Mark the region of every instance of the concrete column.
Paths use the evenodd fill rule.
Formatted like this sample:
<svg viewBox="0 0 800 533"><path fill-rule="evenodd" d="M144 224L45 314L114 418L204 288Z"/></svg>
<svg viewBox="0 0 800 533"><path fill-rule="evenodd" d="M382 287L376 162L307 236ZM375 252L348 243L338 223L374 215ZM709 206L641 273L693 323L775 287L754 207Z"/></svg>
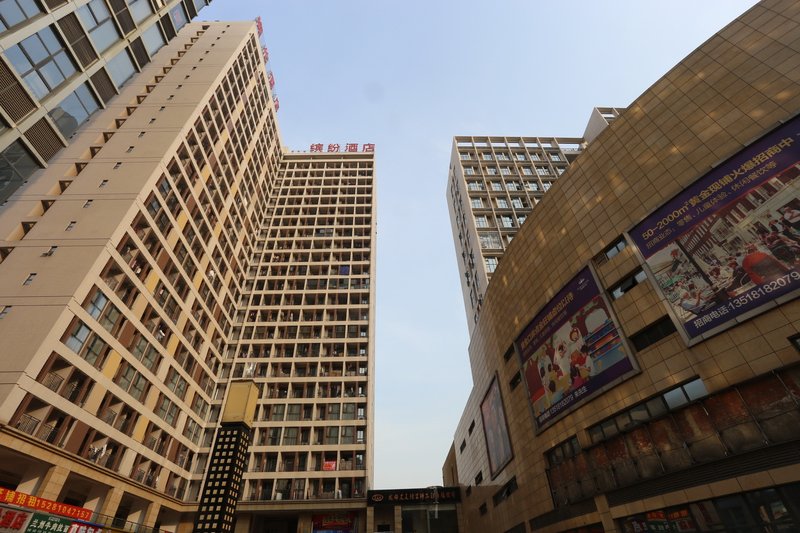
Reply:
<svg viewBox="0 0 800 533"><path fill-rule="evenodd" d="M109 491L109 486L98 485L93 487L87 495L83 507L99 513Z"/></svg>
<svg viewBox="0 0 800 533"><path fill-rule="evenodd" d="M394 517L394 521L392 531L395 532L403 532L402 525L402 505L395 505L393 508Z"/></svg>
<svg viewBox="0 0 800 533"><path fill-rule="evenodd" d="M41 481L38 496L45 499L53 500L57 500L65 484L70 471L67 467L56 465L49 469Z"/></svg>
<svg viewBox="0 0 800 533"><path fill-rule="evenodd" d="M112 487L106 494L102 505L99 512L101 514L114 517L124 494L124 491L118 487Z"/></svg>
<svg viewBox="0 0 800 533"><path fill-rule="evenodd" d="M158 518L159 513L161 508L161 503L151 502L147 507L144 516L144 520L143 525L148 528L152 528Z"/></svg>
<svg viewBox="0 0 800 533"><path fill-rule="evenodd" d="M251 528L252 516L253 515L249 514L237 513L235 526L234 533L249 533Z"/></svg>
<svg viewBox="0 0 800 533"><path fill-rule="evenodd" d="M374 507L368 505L366 512L366 533L371 533L376 531L375 526Z"/></svg>
<svg viewBox="0 0 800 533"><path fill-rule="evenodd" d="M45 463L33 464L24 474L21 481L16 488L16 491L34 495L40 487L42 482L45 478L52 467L52 465Z"/></svg>
<svg viewBox="0 0 800 533"><path fill-rule="evenodd" d="M606 496L602 494L594 497L598 513L601 517L603 528L606 533L616 533L619 531L610 511Z"/></svg>

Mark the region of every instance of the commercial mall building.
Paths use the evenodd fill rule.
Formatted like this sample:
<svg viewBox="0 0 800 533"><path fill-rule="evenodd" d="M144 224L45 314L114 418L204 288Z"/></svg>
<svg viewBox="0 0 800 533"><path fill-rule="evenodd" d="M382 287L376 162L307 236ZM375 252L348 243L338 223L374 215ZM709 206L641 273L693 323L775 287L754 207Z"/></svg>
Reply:
<svg viewBox="0 0 800 533"><path fill-rule="evenodd" d="M289 152L281 143L262 47L254 23L189 23L133 77L118 84L119 95L107 101L43 170L31 175L0 209L0 513L37 521L34 510L126 531L233 531L232 511L237 510L236 531L367 530L366 496L372 480L375 227L372 144L345 151Z"/></svg>
<svg viewBox="0 0 800 533"><path fill-rule="evenodd" d="M800 300L800 68L800 4L791 0L763 0L703 44L646 91L592 141L547 192L505 249L486 291L469 350L474 385L443 468L445 485L461 485L464 531L549 532L654 531L800 531Z"/></svg>

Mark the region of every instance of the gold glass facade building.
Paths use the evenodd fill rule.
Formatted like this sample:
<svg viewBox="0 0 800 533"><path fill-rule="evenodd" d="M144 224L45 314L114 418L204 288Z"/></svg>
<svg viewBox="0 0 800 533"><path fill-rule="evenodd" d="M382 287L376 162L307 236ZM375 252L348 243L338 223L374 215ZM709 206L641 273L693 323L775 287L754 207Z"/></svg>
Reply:
<svg viewBox="0 0 800 533"><path fill-rule="evenodd" d="M375 218L374 153L293 153L282 147L261 46L253 23L187 23L47 164L11 195L0 211L0 422L0 487L29 497L87 509L93 522L126 530L190 531L206 475L218 472L221 465L208 462L232 381L251 380L258 388L254 411L244 415L253 430L242 473L236 530L309 531L333 523L363 530L372 477L374 341Z"/></svg>
<svg viewBox="0 0 800 533"><path fill-rule="evenodd" d="M800 133L800 5L787 0L764 0L718 32L647 90L590 142L527 218L493 275L468 347L474 385L443 468L444 485L461 485L464 531L548 532L729 531L792 531L800 528L800 354L799 350L800 210L798 141Z"/></svg>

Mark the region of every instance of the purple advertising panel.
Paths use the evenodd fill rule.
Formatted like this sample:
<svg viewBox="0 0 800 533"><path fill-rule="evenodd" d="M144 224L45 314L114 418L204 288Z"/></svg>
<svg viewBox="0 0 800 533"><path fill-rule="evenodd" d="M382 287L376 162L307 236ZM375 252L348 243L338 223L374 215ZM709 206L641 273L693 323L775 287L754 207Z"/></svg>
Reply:
<svg viewBox="0 0 800 533"><path fill-rule="evenodd" d="M590 270L587 266L561 290L533 319L514 342L520 357L530 400L538 428L545 426L583 401L597 394L638 370L621 338L605 299Z"/></svg>
<svg viewBox="0 0 800 533"><path fill-rule="evenodd" d="M491 477L493 478L513 459L513 454L505 416L498 380L495 376L481 404L481 413L487 450L490 466Z"/></svg>
<svg viewBox="0 0 800 533"><path fill-rule="evenodd" d="M752 144L692 184L632 229L630 233L676 318L691 340L709 332L716 333L742 315L758 308L765 309L777 299L795 292L800 285L800 119L795 118Z"/></svg>

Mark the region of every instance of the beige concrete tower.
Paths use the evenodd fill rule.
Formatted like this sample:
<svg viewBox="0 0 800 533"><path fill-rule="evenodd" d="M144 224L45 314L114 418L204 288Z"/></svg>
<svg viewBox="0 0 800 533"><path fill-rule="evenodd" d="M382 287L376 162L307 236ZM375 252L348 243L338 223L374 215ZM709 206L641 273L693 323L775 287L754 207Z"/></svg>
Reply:
<svg viewBox="0 0 800 533"><path fill-rule="evenodd" d="M207 0L90 0L8 0L0 7L0 204L4 201L35 171L46 164L59 150L68 145L75 133L96 111L109 105L111 100L134 75L148 64L155 53L207 4Z"/></svg>
<svg viewBox="0 0 800 533"><path fill-rule="evenodd" d="M261 49L253 23L189 23L49 164L14 193L0 212L0 336L3 340L0 379L0 487L85 508L93 513L92 521L128 529L157 526L166 531L190 530L230 379L247 377L259 387L252 446L248 452L237 531L278 519L288 532L337 512L354 524L364 522L365 492L371 485L375 220L372 153L291 153L282 148Z"/></svg>
<svg viewBox="0 0 800 533"><path fill-rule="evenodd" d="M544 194L590 142L625 110L612 107L593 108L583 138L527 137L484 137L458 136L454 137L448 178L447 199L468 326L471 335L479 316L487 285L512 239Z"/></svg>

